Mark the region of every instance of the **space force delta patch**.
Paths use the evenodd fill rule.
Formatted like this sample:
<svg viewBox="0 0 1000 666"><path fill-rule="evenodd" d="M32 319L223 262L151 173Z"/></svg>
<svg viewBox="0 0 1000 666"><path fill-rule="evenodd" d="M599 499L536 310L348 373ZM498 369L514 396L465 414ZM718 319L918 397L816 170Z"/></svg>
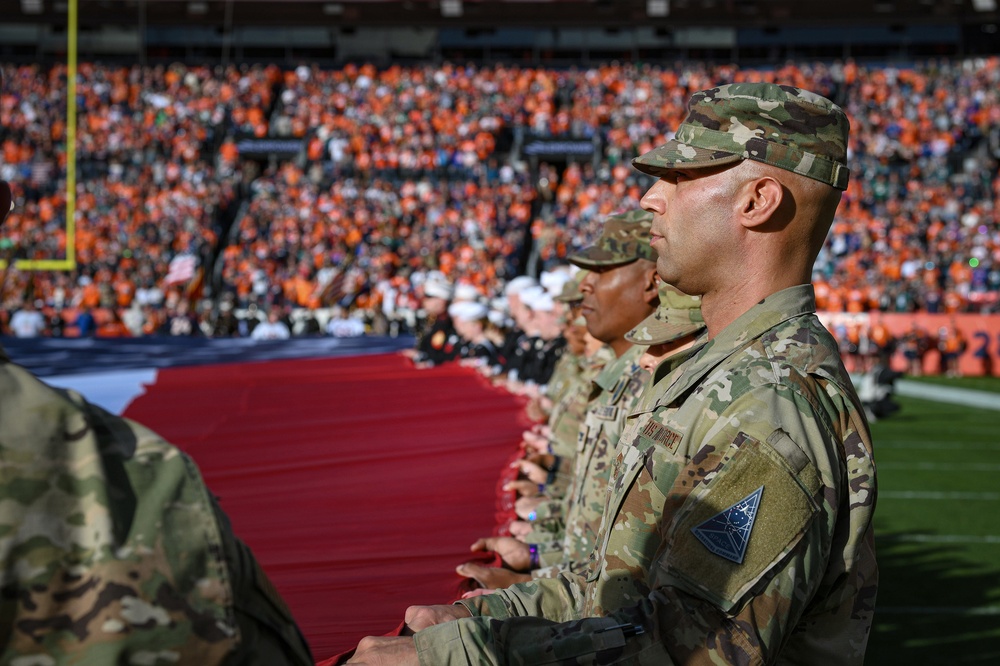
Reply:
<svg viewBox="0 0 1000 666"><path fill-rule="evenodd" d="M740 565L745 557L750 535L755 521L764 486L763 485L742 500L691 529L692 533L710 552Z"/></svg>

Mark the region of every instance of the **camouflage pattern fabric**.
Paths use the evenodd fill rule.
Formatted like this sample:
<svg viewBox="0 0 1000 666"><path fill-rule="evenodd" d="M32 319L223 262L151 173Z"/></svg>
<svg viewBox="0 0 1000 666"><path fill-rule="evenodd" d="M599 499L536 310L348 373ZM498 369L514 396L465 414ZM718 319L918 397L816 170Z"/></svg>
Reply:
<svg viewBox="0 0 1000 666"><path fill-rule="evenodd" d="M564 390L563 397L554 406L548 422L552 435L550 443L550 453L571 459L575 455L577 434L584 418L592 381L606 364L614 358L614 353L606 346L602 346L592 358L587 360L585 367L569 387Z"/></svg>
<svg viewBox="0 0 1000 666"><path fill-rule="evenodd" d="M3 567L0 589L1 663L14 665L113 664L148 666L183 664L313 664L309 651L288 610L245 545L235 538L191 459L147 429L87 403L76 393L52 389L7 360L0 350L0 557Z"/></svg>
<svg viewBox="0 0 1000 666"><path fill-rule="evenodd" d="M647 347L633 345L628 351L607 366L594 380L595 385L583 424L578 435L578 445L572 485L566 510L565 536L560 549L561 557L558 563L532 572L533 578L552 578L562 570L578 573L583 572L596 545L596 538L604 508L611 465L626 417L637 404L649 375L637 363Z"/></svg>
<svg viewBox="0 0 1000 666"><path fill-rule="evenodd" d="M701 332L706 327L700 310L701 298L684 294L670 285L660 282L660 306L637 326L626 334L626 339L633 343L650 346L668 343Z"/></svg>
<svg viewBox="0 0 1000 666"><path fill-rule="evenodd" d="M842 110L826 98L795 87L765 83L736 83L694 93L689 103L689 114L670 141L634 159L633 166L642 172L662 178L675 168L700 168L726 165L749 159L773 165L828 184L843 191L847 188L850 172L846 165L849 120Z"/></svg>
<svg viewBox="0 0 1000 666"><path fill-rule="evenodd" d="M584 356L565 351L557 362L555 368L547 386L546 395L555 403L559 402L584 370L587 360Z"/></svg>
<svg viewBox="0 0 1000 666"><path fill-rule="evenodd" d="M625 264L640 259L645 259L655 262L658 257L650 245L651 235L652 213L641 210L635 210L608 217L602 229L602 233L594 244L567 258L569 262L584 269L588 269Z"/></svg>
<svg viewBox="0 0 1000 666"><path fill-rule="evenodd" d="M581 269L575 273L573 277L564 285L561 293L554 300L565 303L573 303L582 300L583 296L580 286L590 271L586 269Z"/></svg>
<svg viewBox="0 0 1000 666"><path fill-rule="evenodd" d="M593 380L609 362L615 358L614 352L604 344L592 357L586 360L586 366L570 387L565 390L563 398L554 406L549 422L552 435L548 451L561 459L560 466L553 481L545 485L545 497L549 498L535 509L534 529L546 540L539 543L542 563L549 565L561 560L561 546L564 535L567 495L572 484L577 445L577 436L585 417Z"/></svg>
<svg viewBox="0 0 1000 666"><path fill-rule="evenodd" d="M802 285L769 296L664 374L658 371L648 410L629 418L612 471L609 495L593 566L583 577L571 574L524 583L461 603L478 616L419 631L415 639L422 664L692 664L862 664L873 616L877 582L872 520L876 497L875 472L867 423L832 338L815 316L812 286Z"/></svg>

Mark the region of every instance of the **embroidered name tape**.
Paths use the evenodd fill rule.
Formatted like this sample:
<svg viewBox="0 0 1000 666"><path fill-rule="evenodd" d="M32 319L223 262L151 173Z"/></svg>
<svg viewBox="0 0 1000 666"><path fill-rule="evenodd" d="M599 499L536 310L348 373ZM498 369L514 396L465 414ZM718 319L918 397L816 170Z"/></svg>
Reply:
<svg viewBox="0 0 1000 666"><path fill-rule="evenodd" d="M596 418L603 420L615 420L617 417L618 407L611 405L604 406L591 407L592 412Z"/></svg>
<svg viewBox="0 0 1000 666"><path fill-rule="evenodd" d="M745 557L750 536L756 517L764 485L732 506L691 529L695 537L712 553L738 564L742 563Z"/></svg>
<svg viewBox="0 0 1000 666"><path fill-rule="evenodd" d="M645 437L672 450L675 448L682 438L680 434L665 426L655 421L650 420L642 429L641 434Z"/></svg>

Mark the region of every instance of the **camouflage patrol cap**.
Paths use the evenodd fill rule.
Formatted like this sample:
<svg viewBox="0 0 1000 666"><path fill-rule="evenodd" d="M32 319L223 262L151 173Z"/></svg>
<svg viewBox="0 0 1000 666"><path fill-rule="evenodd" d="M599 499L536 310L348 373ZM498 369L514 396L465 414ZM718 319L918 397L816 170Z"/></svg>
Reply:
<svg viewBox="0 0 1000 666"><path fill-rule="evenodd" d="M842 190L846 189L850 173L846 165L849 122L844 112L829 100L814 93L790 86L761 83L741 83L725 85L695 93L689 103L689 113L672 140L634 159L633 164L638 170L660 178L673 168L701 168L725 165L748 159L770 164L820 181Z"/></svg>
<svg viewBox="0 0 1000 666"><path fill-rule="evenodd" d="M656 262L657 255L650 245L652 214L642 210L634 210L629 212L613 215L607 218L600 236L593 245L568 258L569 262L582 268L592 269L598 267L611 266L629 263L639 259L645 259Z"/></svg>
<svg viewBox="0 0 1000 666"><path fill-rule="evenodd" d="M701 302L700 297L686 295L667 283L660 283L660 304L656 311L625 335L626 339L637 344L651 345L664 344L699 332L706 327L700 310Z"/></svg>
<svg viewBox="0 0 1000 666"><path fill-rule="evenodd" d="M554 300L565 303L570 303L578 301L584 297L580 287L583 281L590 272L588 269L581 269L568 281L563 286L562 292L559 295L554 297Z"/></svg>

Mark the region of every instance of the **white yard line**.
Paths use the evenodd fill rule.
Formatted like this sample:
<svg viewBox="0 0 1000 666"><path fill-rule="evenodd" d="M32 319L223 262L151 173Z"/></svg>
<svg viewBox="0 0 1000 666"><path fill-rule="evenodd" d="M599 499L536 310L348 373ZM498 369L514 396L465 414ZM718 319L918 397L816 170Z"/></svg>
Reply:
<svg viewBox="0 0 1000 666"><path fill-rule="evenodd" d="M1000 442L953 442L943 445L938 442L926 442L907 440L886 440L875 438L874 445L876 456L880 449L915 449L949 451L979 450L1000 451Z"/></svg>
<svg viewBox="0 0 1000 666"><path fill-rule="evenodd" d="M1000 544L1000 535L944 535L922 534L893 534L879 539L880 541L897 542L934 543L957 543L980 544Z"/></svg>
<svg viewBox="0 0 1000 666"><path fill-rule="evenodd" d="M919 615L954 615L977 616L987 616L1000 615L1000 606L960 607L903 606L880 606L876 605L876 615L885 613Z"/></svg>
<svg viewBox="0 0 1000 666"><path fill-rule="evenodd" d="M1000 501L1000 493L994 492L963 492L959 491L953 492L923 491L880 491L878 495L880 499L910 499L933 500L965 500L988 501Z"/></svg>
<svg viewBox="0 0 1000 666"><path fill-rule="evenodd" d="M1000 393L994 393L969 389L957 388L907 380L898 380L895 385L896 391L899 395L980 408L1000 411Z"/></svg>
<svg viewBox="0 0 1000 666"><path fill-rule="evenodd" d="M944 463L922 462L877 462L877 470L907 470L930 471L987 472L1000 472L1000 463Z"/></svg>

